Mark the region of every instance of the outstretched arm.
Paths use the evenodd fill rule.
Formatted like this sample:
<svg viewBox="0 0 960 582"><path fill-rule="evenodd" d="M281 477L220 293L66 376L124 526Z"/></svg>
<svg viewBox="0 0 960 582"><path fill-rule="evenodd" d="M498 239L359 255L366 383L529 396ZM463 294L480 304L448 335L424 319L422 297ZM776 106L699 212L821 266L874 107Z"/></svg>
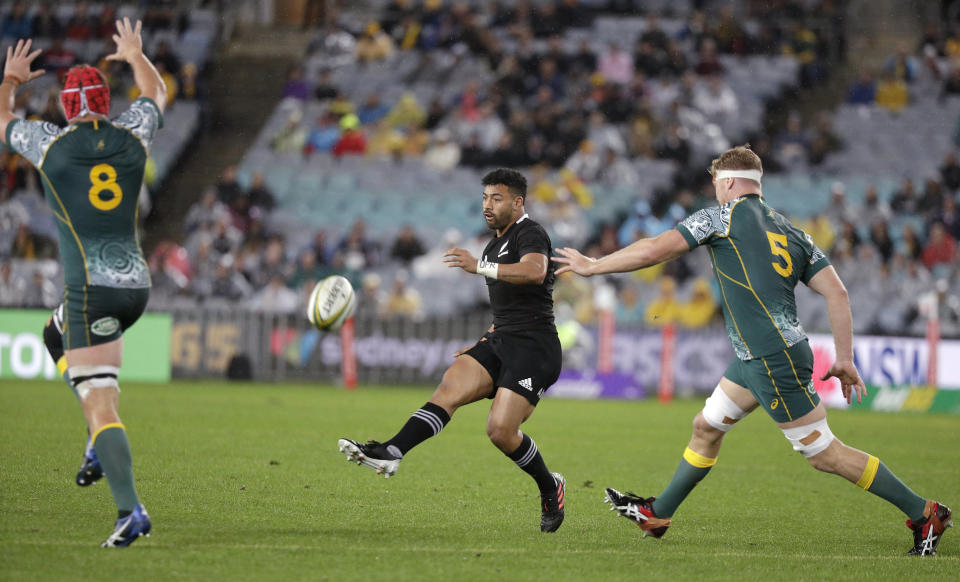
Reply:
<svg viewBox="0 0 960 582"><path fill-rule="evenodd" d="M499 264L491 264L497 269L496 278L515 284L541 284L547 274L549 261L546 255L538 253L527 253L521 257L517 263ZM478 267L481 267L480 261L465 249L455 248L450 250L444 255L443 262L447 263L449 267L458 267L472 274L478 273Z"/></svg>
<svg viewBox="0 0 960 582"><path fill-rule="evenodd" d="M583 276L632 271L648 267L671 260L689 251L691 247L677 229L671 229L655 237L637 240L628 246L599 259L588 258L575 249L569 247L556 249L557 256L552 257L554 261L564 265L557 270L557 274L571 271Z"/></svg>
<svg viewBox="0 0 960 582"><path fill-rule="evenodd" d="M31 64L41 53L40 48L30 53L31 39L24 40L20 39L15 47L7 47L6 61L3 76L3 80L0 84L0 138L6 144L6 131L9 123L20 118L14 114L14 97L16 88L44 74L45 70L30 71Z"/></svg>
<svg viewBox="0 0 960 582"><path fill-rule="evenodd" d="M866 393L866 387L857 370L853 358L853 344L852 317L847 290L833 267L829 266L819 271L807 285L826 299L829 319L835 342L836 360L821 380L836 377L841 383L842 392L849 404L855 391L858 403Z"/></svg>
<svg viewBox="0 0 960 582"><path fill-rule="evenodd" d="M142 96L152 99L162 114L167 101L167 94L166 87L162 78L152 63L143 53L141 33L141 21L137 21L135 27L131 27L130 19L125 17L122 21L117 20L117 34L112 36L117 46L116 52L106 57L107 60L118 60L127 62L133 70L135 82Z"/></svg>

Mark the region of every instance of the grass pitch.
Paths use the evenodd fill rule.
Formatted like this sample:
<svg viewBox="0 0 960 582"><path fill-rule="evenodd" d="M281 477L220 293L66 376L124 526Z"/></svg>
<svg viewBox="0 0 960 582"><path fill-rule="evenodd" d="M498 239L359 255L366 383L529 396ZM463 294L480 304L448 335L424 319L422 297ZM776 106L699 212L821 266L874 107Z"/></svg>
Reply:
<svg viewBox="0 0 960 582"><path fill-rule="evenodd" d="M0 382L0 401L6 417L0 443L0 579L5 580L502 580L816 580L957 579L960 574L960 528L949 530L935 559L906 558L912 539L898 510L843 480L813 471L762 412L754 413L729 434L717 465L674 516L674 525L662 540L641 539L639 528L609 512L602 500L606 485L654 496L669 481L689 436L690 421L703 402L682 400L665 407L653 402L545 400L524 429L535 438L550 468L567 476L566 521L556 534L539 533L539 500L534 483L488 442L483 425L489 403L481 402L460 410L442 434L409 453L396 477L385 480L366 468L348 464L336 448L337 437L387 439L429 396L430 388L362 388L352 393L326 386L178 382L165 386L124 384L120 407L131 441L139 492L154 521L153 535L124 550L99 549L116 518L106 479L87 489L73 484L85 442L79 406L63 384ZM830 426L845 441L877 455L915 490L960 509L960 418L833 411Z"/></svg>

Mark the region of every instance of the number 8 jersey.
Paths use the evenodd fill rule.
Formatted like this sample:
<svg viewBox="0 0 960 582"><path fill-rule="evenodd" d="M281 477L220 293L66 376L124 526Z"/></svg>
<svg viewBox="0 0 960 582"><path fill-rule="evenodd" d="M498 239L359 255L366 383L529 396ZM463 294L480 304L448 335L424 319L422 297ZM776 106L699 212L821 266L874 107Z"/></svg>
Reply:
<svg viewBox="0 0 960 582"><path fill-rule="evenodd" d="M738 357L742 360L761 358L781 351L805 339L806 335L797 317L795 289L798 282L808 283L815 274L831 264L826 256L813 242L810 236L793 226L788 220L765 203L759 195L749 194L719 206L705 209L691 215L676 227L692 248L703 245L708 247L720 291L727 333Z"/></svg>
<svg viewBox="0 0 960 582"><path fill-rule="evenodd" d="M7 142L12 149L30 161L39 171L47 201L57 219L60 251L67 286L101 286L119 288L150 288L149 270L140 248L137 224L138 196L143 180L149 147L162 122L160 111L151 99L139 98L115 120L76 122L63 129L49 122L16 120L7 125Z"/></svg>

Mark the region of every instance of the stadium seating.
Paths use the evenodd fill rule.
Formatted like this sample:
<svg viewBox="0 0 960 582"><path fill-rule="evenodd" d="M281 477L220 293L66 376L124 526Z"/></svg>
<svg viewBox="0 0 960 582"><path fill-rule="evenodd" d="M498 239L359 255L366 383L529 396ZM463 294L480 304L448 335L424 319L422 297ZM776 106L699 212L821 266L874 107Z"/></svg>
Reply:
<svg viewBox="0 0 960 582"><path fill-rule="evenodd" d="M183 63L194 63L201 72L208 61L219 26L216 10L201 7L195 5L188 11L187 28L180 34L173 28L142 32L145 51L149 56L160 41L166 41ZM165 131L159 133L151 155L156 167L155 182L160 183L168 174L172 165L193 137L199 125L200 107L198 103L181 100L173 104L165 114ZM105 52L105 38L92 38L87 40L67 39L63 41L64 47L77 55L77 62L95 63ZM76 6L75 2L64 2L55 4L55 14L64 24L74 15ZM143 10L136 5L122 4L117 7L117 17L136 19L142 16ZM31 84L31 89L37 96L56 84L56 77L48 75ZM120 95L114 95L111 114L116 116L129 103ZM54 39L38 37L34 39L34 48L48 49ZM88 15L95 18L105 6L99 3L89 4ZM4 3L0 8L0 23L5 19L11 7L9 3ZM0 46L12 46L17 40L12 38L0 38ZM27 13L32 16L35 7L29 7Z"/></svg>
<svg viewBox="0 0 960 582"><path fill-rule="evenodd" d="M286 124L292 110L301 108L303 121L309 124L321 114L325 106L315 101L299 102L280 102L239 165L240 184L248 185L253 173L261 171L283 207L312 228L323 228L336 238L355 217L363 215L370 223L385 227L376 231L389 238L398 227L388 212L398 207L391 196L405 197L408 190L418 193L405 207L407 215L427 218L419 221L428 237L449 226L469 232L477 220L462 206L447 200L471 192L480 179L476 172L460 169L448 177L425 171L417 161L399 164L349 159L336 160L327 154L316 154L307 158L271 152L270 139ZM470 79L489 83L492 74L475 56L463 56L444 83L404 83L409 76L428 56L422 51L396 53L390 61L333 69L332 82L356 104L371 94L378 93L382 102L392 106L404 93L412 92L423 105L436 98L452 103ZM796 85L798 78L797 60L784 56L737 57L724 55L721 60L729 72L725 77L742 105L739 113L722 128L727 143L739 141L760 128L764 113L765 101ZM628 210L637 199L648 199L655 188L671 184L676 168L670 163L641 159L633 162L642 179L639 188L611 188L590 184L598 190L597 204L585 212L594 225L609 221ZM599 17L589 29L572 29L564 32L564 45L571 51L586 37L597 53L612 41L628 47L646 30L646 19L637 17ZM715 153L715 140L694 138L695 155L704 160ZM676 35L686 23L682 18L661 19L661 26L668 34ZM307 79L316 79L325 62L315 56L306 60ZM508 52L514 47L510 37L500 30L495 30ZM689 5L672 3L673 14L689 12ZM429 55L435 59L450 59L449 52ZM535 50L544 50L544 41L534 41ZM323 198L323 204L309 202Z"/></svg>

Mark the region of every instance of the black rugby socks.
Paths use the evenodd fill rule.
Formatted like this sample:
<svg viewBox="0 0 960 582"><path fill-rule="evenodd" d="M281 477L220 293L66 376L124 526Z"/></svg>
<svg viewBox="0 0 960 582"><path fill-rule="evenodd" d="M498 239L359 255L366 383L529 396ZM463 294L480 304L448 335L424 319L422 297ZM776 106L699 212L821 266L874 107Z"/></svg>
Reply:
<svg viewBox="0 0 960 582"><path fill-rule="evenodd" d="M534 478L542 495L546 495L551 493L555 493L557 485L556 481L546 465L534 441L527 435L523 433L523 438L519 447L513 452L506 455L512 460L524 471Z"/></svg>
<svg viewBox="0 0 960 582"><path fill-rule="evenodd" d="M417 410L395 436L383 443L389 452L398 458L402 458L407 452L430 437L436 436L450 420L450 415L441 407L428 401L424 406Z"/></svg>

